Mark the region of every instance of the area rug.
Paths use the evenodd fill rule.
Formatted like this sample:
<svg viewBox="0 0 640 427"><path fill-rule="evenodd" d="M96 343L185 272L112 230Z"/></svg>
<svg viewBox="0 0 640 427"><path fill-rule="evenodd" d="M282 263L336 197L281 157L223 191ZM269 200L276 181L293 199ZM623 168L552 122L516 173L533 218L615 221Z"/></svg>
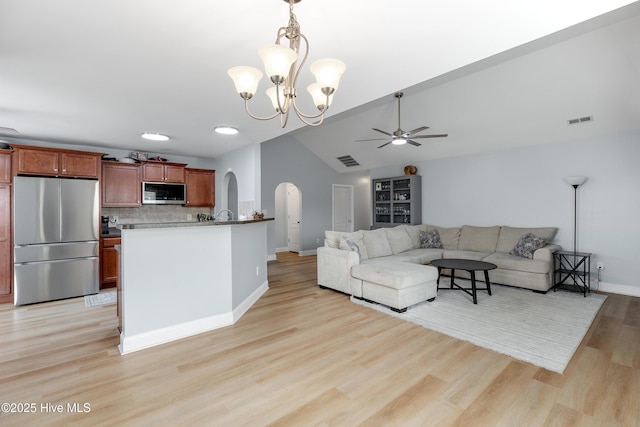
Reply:
<svg viewBox="0 0 640 427"><path fill-rule="evenodd" d="M89 295L84 296L85 304L86 307L89 307L116 303L117 296L115 288L114 290L103 291L97 294Z"/></svg>
<svg viewBox="0 0 640 427"><path fill-rule="evenodd" d="M460 291L444 289L439 290L437 298L432 302L424 302L411 307L404 313L396 313L385 306L352 298L352 302L362 305L430 329L559 373L563 372L587 331L605 299L605 295L591 293L585 298L581 293L566 291L550 291L546 294L540 294L527 290L504 286L492 285L492 297L485 291L478 291L478 304L474 305L470 296Z"/></svg>

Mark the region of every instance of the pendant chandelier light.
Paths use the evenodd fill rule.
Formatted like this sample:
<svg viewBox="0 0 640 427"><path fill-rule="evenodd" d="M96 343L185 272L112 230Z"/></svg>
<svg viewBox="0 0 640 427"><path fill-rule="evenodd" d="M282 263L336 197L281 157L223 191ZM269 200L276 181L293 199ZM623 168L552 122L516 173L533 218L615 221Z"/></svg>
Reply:
<svg viewBox="0 0 640 427"><path fill-rule="evenodd" d="M266 91L275 110L273 115L265 117L259 117L250 112L248 102L256 92L258 84L263 75L259 69L247 66L237 66L229 69L228 74L233 79L236 90L244 101L246 111L252 118L260 120L269 120L279 116L282 129L286 126L291 108L306 125L317 126L324 121L324 114L331 104L333 96L338 87L340 78L347 66L341 61L331 58L320 59L310 65L311 73L316 77L316 82L307 87L319 112L312 114L306 114L301 111L296 104L297 89L296 84L300 72L306 61L308 55L309 45L307 38L300 32L300 26L293 12L293 5L302 0L283 0L289 4L289 22L287 26L279 29L274 44L265 45L259 49L258 53L263 62L267 76L274 85ZM280 44L284 38L289 39L289 48ZM302 54L302 59L298 62Z"/></svg>

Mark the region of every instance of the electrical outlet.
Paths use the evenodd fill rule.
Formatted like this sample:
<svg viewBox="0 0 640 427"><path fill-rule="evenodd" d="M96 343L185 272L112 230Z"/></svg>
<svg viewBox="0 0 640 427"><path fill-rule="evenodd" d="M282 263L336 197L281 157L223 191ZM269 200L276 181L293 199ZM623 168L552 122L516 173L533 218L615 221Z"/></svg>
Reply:
<svg viewBox="0 0 640 427"><path fill-rule="evenodd" d="M599 270L603 270L605 269L604 262L597 262L597 269Z"/></svg>
<svg viewBox="0 0 640 427"><path fill-rule="evenodd" d="M316 244L319 244L320 242L320 238L317 238L316 240Z"/></svg>
<svg viewBox="0 0 640 427"><path fill-rule="evenodd" d="M259 266L256 266L256 276L259 276Z"/></svg>
<svg viewBox="0 0 640 427"><path fill-rule="evenodd" d="M192 221L192 214L187 214L187 221Z"/></svg>

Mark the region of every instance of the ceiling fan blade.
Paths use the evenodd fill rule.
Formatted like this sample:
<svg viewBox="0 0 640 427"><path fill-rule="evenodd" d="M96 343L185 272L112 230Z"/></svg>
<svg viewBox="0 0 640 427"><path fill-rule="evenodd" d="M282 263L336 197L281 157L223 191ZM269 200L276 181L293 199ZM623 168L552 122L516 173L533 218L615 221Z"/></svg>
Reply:
<svg viewBox="0 0 640 427"><path fill-rule="evenodd" d="M429 129L429 127L427 126L423 126L418 128L417 128L407 133L407 136L410 136L416 133L422 132L423 131Z"/></svg>
<svg viewBox="0 0 640 427"><path fill-rule="evenodd" d="M375 139L368 139L354 140L354 142L360 142L375 141L388 140L388 138L379 138Z"/></svg>
<svg viewBox="0 0 640 427"><path fill-rule="evenodd" d="M377 147L378 148L382 148L386 146L387 145L391 144L392 141L388 141L388 142Z"/></svg>
<svg viewBox="0 0 640 427"><path fill-rule="evenodd" d="M447 134L433 134L435 135L431 135L413 136L412 138L416 139L421 138L437 138L446 137L449 135Z"/></svg>
<svg viewBox="0 0 640 427"><path fill-rule="evenodd" d="M373 128L373 130L384 134L390 136L394 136L390 133L376 128Z"/></svg>
<svg viewBox="0 0 640 427"><path fill-rule="evenodd" d="M409 139L408 139L407 138L406 142L412 145L416 146L420 146L423 145L417 142Z"/></svg>

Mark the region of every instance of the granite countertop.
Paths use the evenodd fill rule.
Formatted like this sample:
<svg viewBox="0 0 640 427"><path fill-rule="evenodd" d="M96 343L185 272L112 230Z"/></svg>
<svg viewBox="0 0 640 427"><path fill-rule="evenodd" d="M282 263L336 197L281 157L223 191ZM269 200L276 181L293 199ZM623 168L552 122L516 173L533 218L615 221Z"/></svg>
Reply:
<svg viewBox="0 0 640 427"><path fill-rule="evenodd" d="M118 228L113 227L109 227L107 233L102 232L101 237L107 237L105 238L112 237L120 237L121 235L121 230Z"/></svg>
<svg viewBox="0 0 640 427"><path fill-rule="evenodd" d="M166 222L135 223L124 224L120 225L122 229L138 229L161 228L174 228L183 227L206 226L236 225L238 225L270 221L275 218L264 218L262 219L234 220L226 221L188 221Z"/></svg>

